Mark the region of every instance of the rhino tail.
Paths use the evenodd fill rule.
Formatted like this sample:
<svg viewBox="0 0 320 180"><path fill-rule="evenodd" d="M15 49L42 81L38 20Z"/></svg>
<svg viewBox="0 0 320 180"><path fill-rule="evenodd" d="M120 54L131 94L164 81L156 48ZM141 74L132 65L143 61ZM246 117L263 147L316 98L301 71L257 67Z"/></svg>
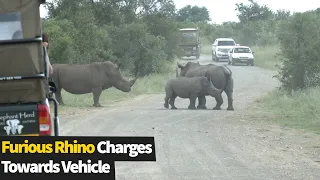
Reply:
<svg viewBox="0 0 320 180"><path fill-rule="evenodd" d="M233 83L232 72L226 65L222 66L224 67L224 73L228 76L224 77L226 78L226 87L225 85L224 91L233 91Z"/></svg>
<svg viewBox="0 0 320 180"><path fill-rule="evenodd" d="M232 76L232 71L225 65L223 65L224 73L229 76Z"/></svg>

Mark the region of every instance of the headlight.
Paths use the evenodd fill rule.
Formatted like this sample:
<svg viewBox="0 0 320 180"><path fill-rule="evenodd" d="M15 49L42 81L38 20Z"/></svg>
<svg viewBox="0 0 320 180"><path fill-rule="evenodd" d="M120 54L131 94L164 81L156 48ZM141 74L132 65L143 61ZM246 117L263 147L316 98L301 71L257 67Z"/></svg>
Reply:
<svg viewBox="0 0 320 180"><path fill-rule="evenodd" d="M217 51L217 54L226 54L220 51Z"/></svg>

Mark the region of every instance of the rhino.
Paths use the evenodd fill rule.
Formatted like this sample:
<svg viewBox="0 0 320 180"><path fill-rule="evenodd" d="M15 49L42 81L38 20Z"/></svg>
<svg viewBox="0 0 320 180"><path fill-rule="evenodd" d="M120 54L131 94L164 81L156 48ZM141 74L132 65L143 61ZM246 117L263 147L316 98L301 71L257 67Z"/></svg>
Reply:
<svg viewBox="0 0 320 180"><path fill-rule="evenodd" d="M212 83L209 77L208 78L203 76L204 77L177 77L176 79L172 79L168 81L165 87L165 91L166 95L164 99L165 103L164 102L164 107L168 109L169 108L169 104L171 105L171 109L176 109L178 108L174 105L176 97L184 98L189 98L190 102L188 109L196 109L195 104L195 102L197 98L201 99L205 98L205 96L209 95L213 97L219 96L221 94L222 90L217 89ZM203 109L200 107L198 107L198 109Z"/></svg>
<svg viewBox="0 0 320 180"><path fill-rule="evenodd" d="M176 67L181 69L180 76L189 77L198 77L205 76L211 79L211 81L216 88L223 90L226 94L228 98L228 105L227 110L234 110L233 103L233 92L234 84L232 76L232 71L226 66L219 66L212 64L205 65L201 65L198 63L189 62L184 66L180 64L178 62ZM222 92L220 95L215 97L216 103L217 101L215 108L214 106L213 110L221 110L221 106L223 103ZM199 98L199 104L198 106L206 108L205 106L206 102L206 98Z"/></svg>
<svg viewBox="0 0 320 180"><path fill-rule="evenodd" d="M120 71L120 65L116 65L109 61L104 62L96 62L89 64L53 64L53 73L52 78L56 86L55 97L59 104L64 105L62 98L61 91L63 89L68 92L72 94L85 94L92 93L93 95L94 107L103 107L99 102L100 96L103 90L113 87L124 92L130 92L132 87L138 78L129 81L125 80Z"/></svg>

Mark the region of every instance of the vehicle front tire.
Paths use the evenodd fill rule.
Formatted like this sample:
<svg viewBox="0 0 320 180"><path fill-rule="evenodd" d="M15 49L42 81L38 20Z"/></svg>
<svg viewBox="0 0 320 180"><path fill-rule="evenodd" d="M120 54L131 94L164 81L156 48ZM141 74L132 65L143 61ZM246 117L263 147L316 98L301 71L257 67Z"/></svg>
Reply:
<svg viewBox="0 0 320 180"><path fill-rule="evenodd" d="M215 56L213 52L212 53L212 61L215 61Z"/></svg>
<svg viewBox="0 0 320 180"><path fill-rule="evenodd" d="M249 64L247 65L251 64L249 65L254 66L254 60L251 60Z"/></svg>
<svg viewBox="0 0 320 180"><path fill-rule="evenodd" d="M235 61L233 59L231 63L233 67L234 65L235 67Z"/></svg>
<svg viewBox="0 0 320 180"><path fill-rule="evenodd" d="M218 62L219 62L219 59L216 55L215 57L215 61Z"/></svg>

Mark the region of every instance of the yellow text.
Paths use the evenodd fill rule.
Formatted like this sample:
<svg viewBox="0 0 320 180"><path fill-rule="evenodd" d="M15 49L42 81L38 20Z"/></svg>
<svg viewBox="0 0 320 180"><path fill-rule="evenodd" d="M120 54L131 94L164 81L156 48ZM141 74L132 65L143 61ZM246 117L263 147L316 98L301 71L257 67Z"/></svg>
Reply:
<svg viewBox="0 0 320 180"><path fill-rule="evenodd" d="M55 153L87 153L91 154L95 152L95 145L91 144L78 144L76 139L75 141L74 139L73 143L69 143L66 139L65 141L56 141L55 144Z"/></svg>
<svg viewBox="0 0 320 180"><path fill-rule="evenodd" d="M12 143L9 141L2 141L2 150L1 148L2 153L20 153L18 154L25 153L52 153L53 151L52 144L37 144L31 143L30 145L28 140L24 140L24 143L22 144L16 144Z"/></svg>

